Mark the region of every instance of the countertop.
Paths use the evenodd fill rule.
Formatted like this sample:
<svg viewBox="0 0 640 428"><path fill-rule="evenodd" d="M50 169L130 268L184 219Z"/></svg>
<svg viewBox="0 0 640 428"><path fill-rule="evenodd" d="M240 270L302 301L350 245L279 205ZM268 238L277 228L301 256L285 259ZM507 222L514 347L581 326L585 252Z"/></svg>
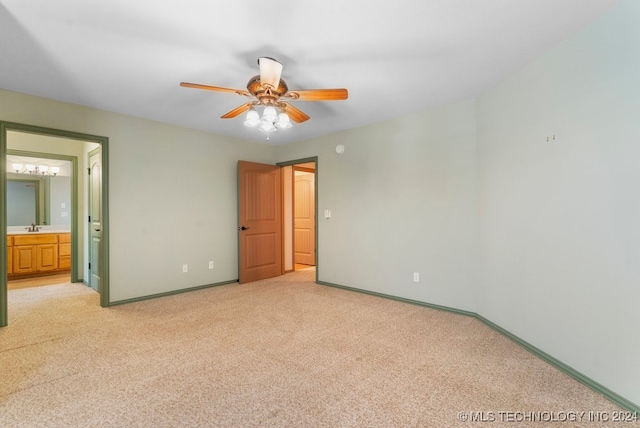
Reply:
<svg viewBox="0 0 640 428"><path fill-rule="evenodd" d="M17 229L13 230L7 230L7 235L32 235L51 234L66 233L70 233L70 229L48 229L44 228L46 229L41 229L37 232L29 232L25 229L21 230Z"/></svg>

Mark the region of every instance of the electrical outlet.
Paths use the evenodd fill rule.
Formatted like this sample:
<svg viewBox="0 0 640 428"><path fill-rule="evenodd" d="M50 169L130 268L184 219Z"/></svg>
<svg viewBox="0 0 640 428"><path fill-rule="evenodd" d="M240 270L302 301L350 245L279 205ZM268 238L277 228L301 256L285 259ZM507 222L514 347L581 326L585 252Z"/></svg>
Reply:
<svg viewBox="0 0 640 428"><path fill-rule="evenodd" d="M188 271L188 266L187 264L183 264L182 267L182 271L183 273L187 273Z"/></svg>
<svg viewBox="0 0 640 428"><path fill-rule="evenodd" d="M420 280L419 277L420 276L418 272L414 272L413 275L413 281L417 283Z"/></svg>
<svg viewBox="0 0 640 428"><path fill-rule="evenodd" d="M209 261L209 264L208 265L209 269L214 269L214 261Z"/></svg>

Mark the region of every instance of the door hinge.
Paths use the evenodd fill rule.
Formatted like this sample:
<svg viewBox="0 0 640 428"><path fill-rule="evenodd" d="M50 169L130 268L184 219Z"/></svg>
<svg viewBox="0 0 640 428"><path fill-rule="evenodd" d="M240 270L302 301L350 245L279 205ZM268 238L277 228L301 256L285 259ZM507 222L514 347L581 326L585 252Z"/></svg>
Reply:
<svg viewBox="0 0 640 428"><path fill-rule="evenodd" d="M91 218L89 215L88 218L89 223L91 223Z"/></svg>
<svg viewBox="0 0 640 428"><path fill-rule="evenodd" d="M88 268L90 271L91 267L91 263L88 263Z"/></svg>
<svg viewBox="0 0 640 428"><path fill-rule="evenodd" d="M91 168L87 168L88 175L90 175L91 171Z"/></svg>

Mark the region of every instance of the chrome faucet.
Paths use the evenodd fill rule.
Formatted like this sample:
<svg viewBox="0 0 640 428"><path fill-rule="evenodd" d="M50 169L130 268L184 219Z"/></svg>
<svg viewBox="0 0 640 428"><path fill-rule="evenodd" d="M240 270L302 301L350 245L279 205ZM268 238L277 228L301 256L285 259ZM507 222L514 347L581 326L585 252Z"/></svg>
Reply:
<svg viewBox="0 0 640 428"><path fill-rule="evenodd" d="M24 228L29 232L38 232L40 229L40 227L37 227L33 222L30 227Z"/></svg>

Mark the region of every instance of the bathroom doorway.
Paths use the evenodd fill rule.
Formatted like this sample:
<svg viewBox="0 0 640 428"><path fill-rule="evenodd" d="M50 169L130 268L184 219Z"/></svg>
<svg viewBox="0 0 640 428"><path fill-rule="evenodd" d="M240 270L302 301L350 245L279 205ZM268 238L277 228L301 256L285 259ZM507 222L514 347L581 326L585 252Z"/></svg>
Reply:
<svg viewBox="0 0 640 428"><path fill-rule="evenodd" d="M14 133L10 133L6 158L7 170L7 194L6 198L7 222L7 281L8 290L36 287L74 282L71 274L74 270L75 261L71 254L78 251L71 245L77 241L71 238L78 232L71 227L75 222L77 198L73 193L74 183L77 179L77 157L58 154L33 152L15 149L21 144L16 144ZM18 142L25 137L17 136Z"/></svg>
<svg viewBox="0 0 640 428"><path fill-rule="evenodd" d="M108 207L108 138L99 136L16 123L0 121L0 158L6 159L8 151L26 151L39 154L44 157L77 159L76 167L72 166L77 179L71 180L71 206L67 213L70 224L70 241L68 245L70 269L69 282L85 282L88 275L87 251L88 243L88 222L82 221L87 210L87 191L84 165L88 162L88 152L96 148L101 148L102 174L100 194L102 215L102 238L100 242L100 261L99 265L101 282L100 293L100 305L104 307L109 306ZM13 240L8 239L7 210L7 184L10 171L5 162L0 177L0 199L4 212L0 217L0 229L6 232L0 234L0 246L7 248ZM0 328L9 324L8 291L7 282L10 264L7 256L0 261ZM59 255L46 243L42 243L40 248L35 249L36 253L26 256L38 258L37 251L42 250L40 261L49 261ZM59 210L65 210L69 207L60 203ZM15 260L11 266L15 267Z"/></svg>

